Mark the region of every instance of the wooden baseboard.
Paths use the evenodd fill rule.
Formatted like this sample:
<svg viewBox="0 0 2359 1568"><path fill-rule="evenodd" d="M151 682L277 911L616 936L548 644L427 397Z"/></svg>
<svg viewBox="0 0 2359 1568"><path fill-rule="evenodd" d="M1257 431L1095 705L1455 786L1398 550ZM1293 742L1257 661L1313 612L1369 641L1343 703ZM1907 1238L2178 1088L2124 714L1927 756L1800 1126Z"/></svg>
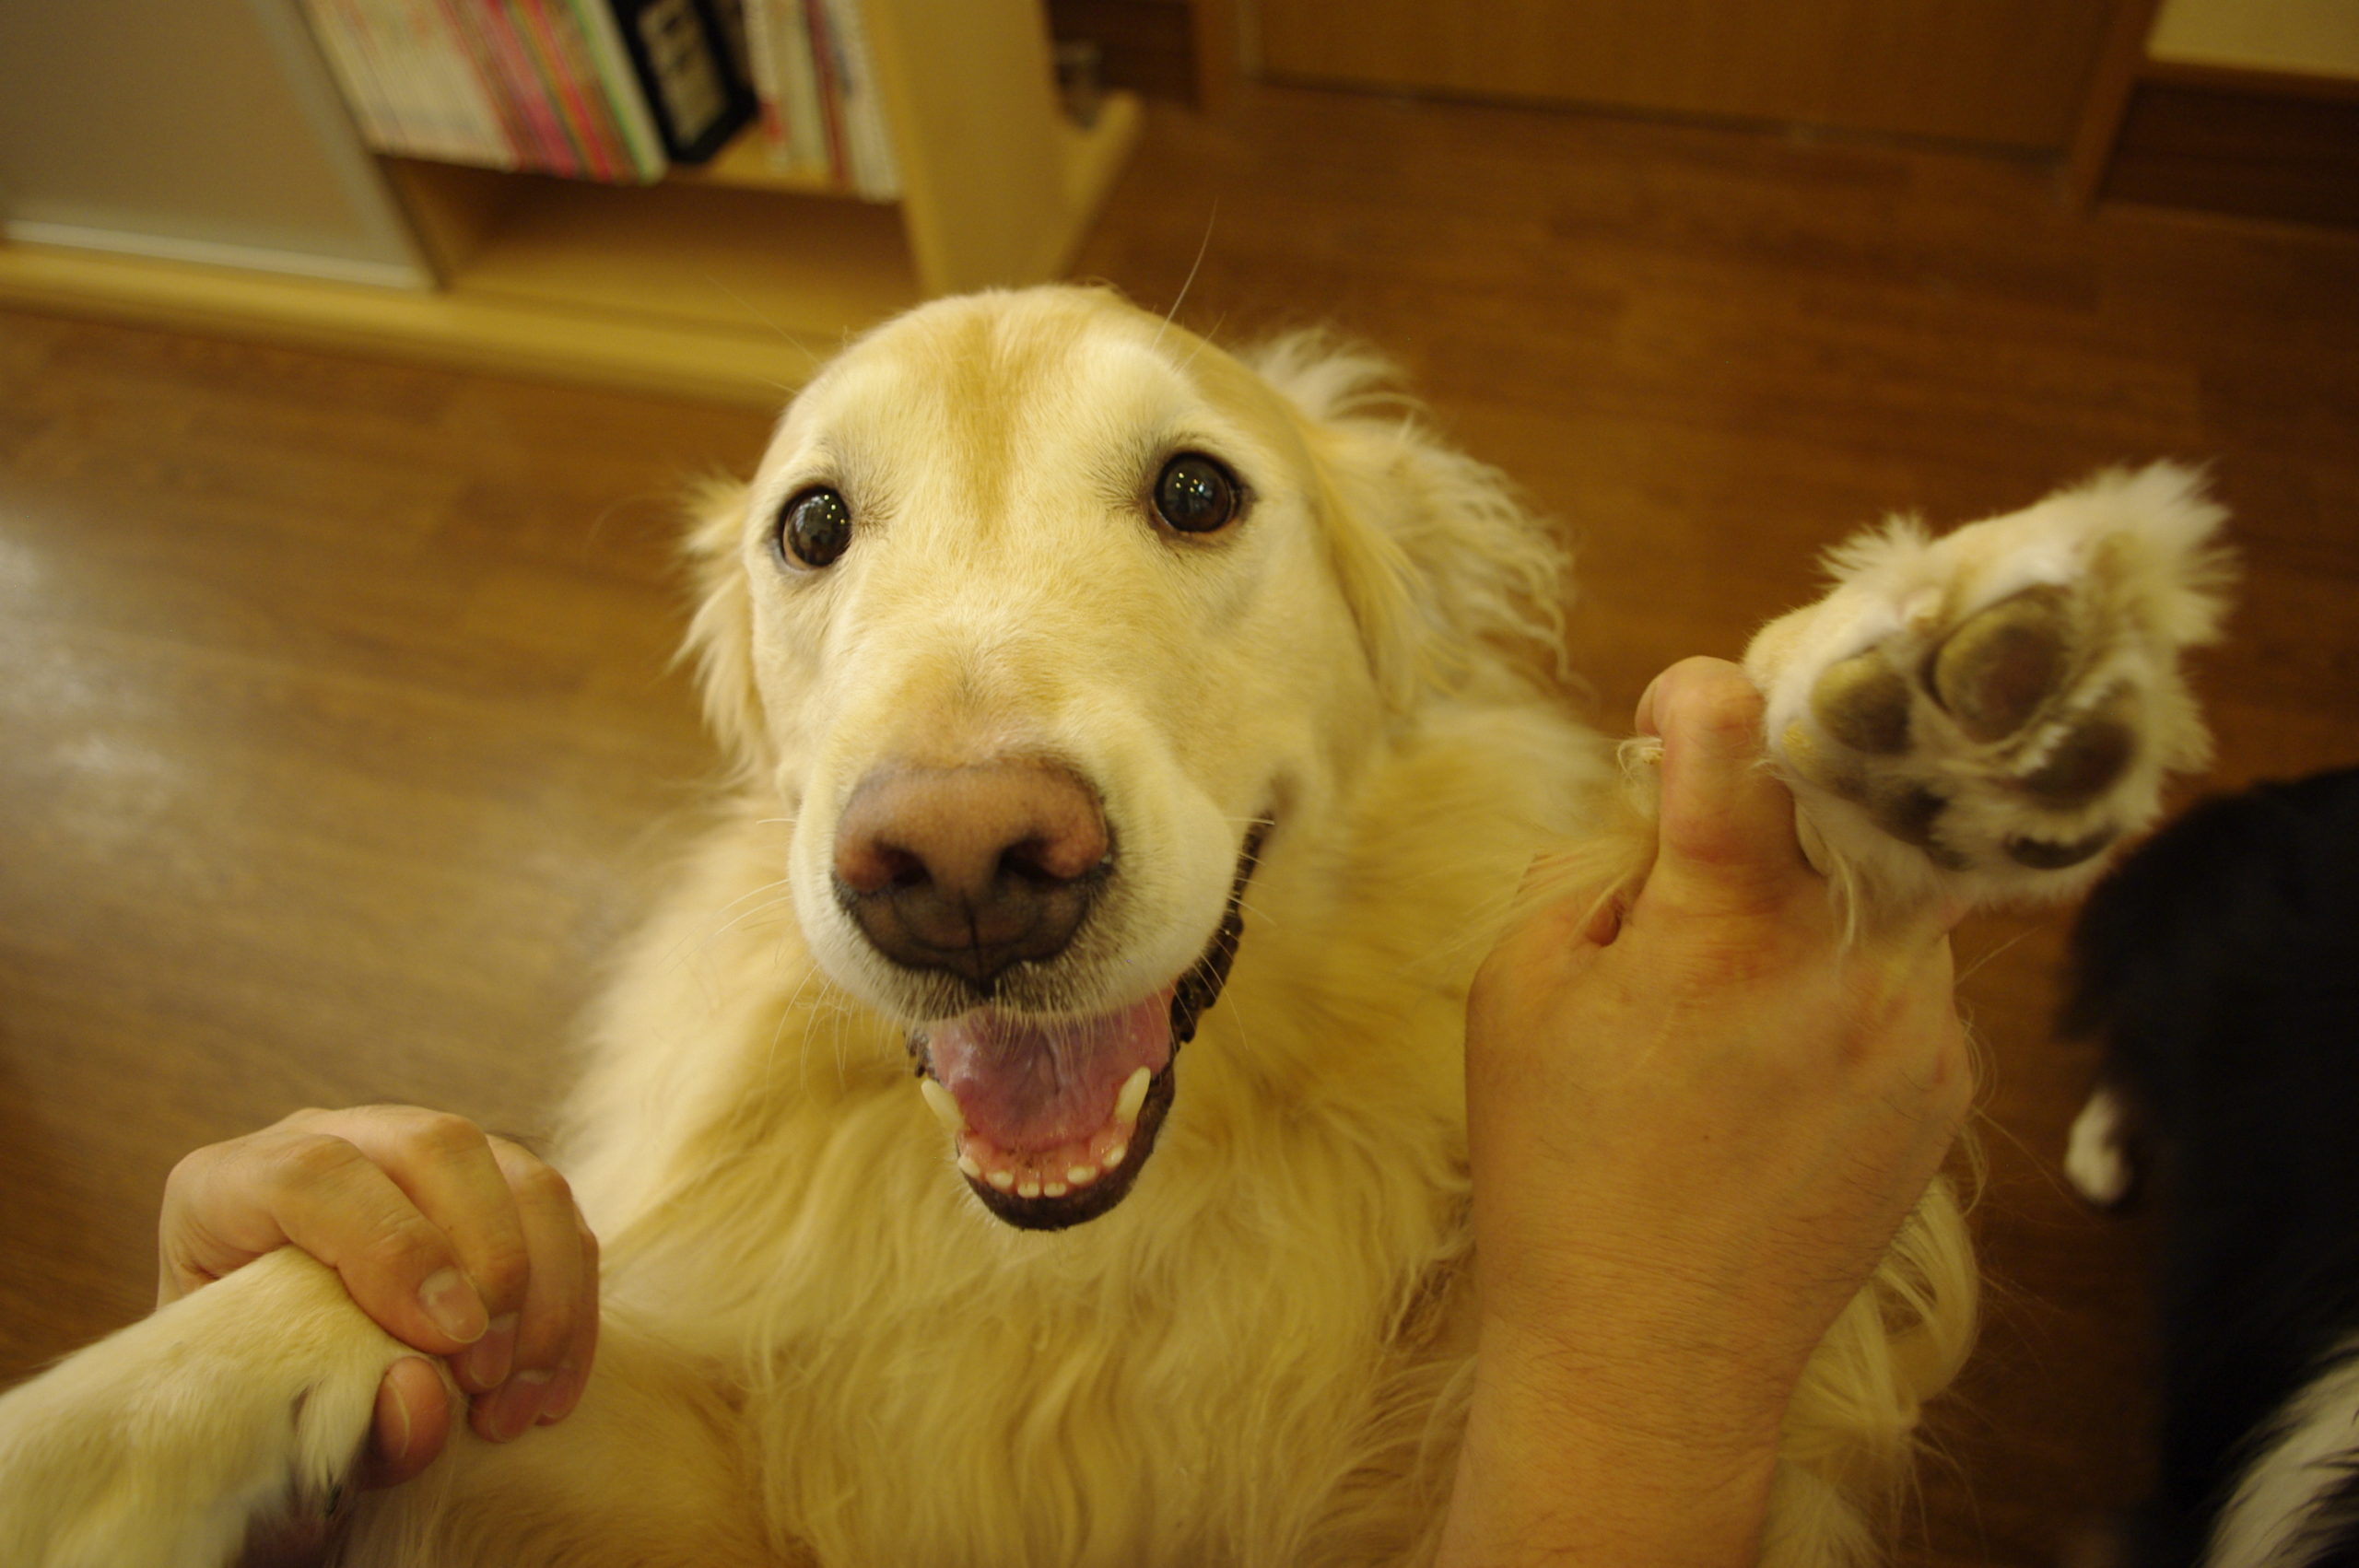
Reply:
<svg viewBox="0 0 2359 1568"><path fill-rule="evenodd" d="M2257 73L2201 73L2175 69L2144 76L2132 90L2100 189L2105 198L2277 220L2359 227L2359 95L2302 87L2300 77L2275 82Z"/></svg>

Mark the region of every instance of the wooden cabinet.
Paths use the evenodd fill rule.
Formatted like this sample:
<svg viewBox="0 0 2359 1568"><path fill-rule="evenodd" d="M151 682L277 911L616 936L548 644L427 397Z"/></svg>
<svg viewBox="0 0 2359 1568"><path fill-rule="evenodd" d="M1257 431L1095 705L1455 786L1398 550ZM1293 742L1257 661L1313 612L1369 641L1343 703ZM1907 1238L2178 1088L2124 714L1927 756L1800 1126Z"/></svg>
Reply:
<svg viewBox="0 0 2359 1568"><path fill-rule="evenodd" d="M2068 143L2114 0L1259 0L1250 51L1270 73L1283 77L1509 99L1802 124L2057 152Z"/></svg>

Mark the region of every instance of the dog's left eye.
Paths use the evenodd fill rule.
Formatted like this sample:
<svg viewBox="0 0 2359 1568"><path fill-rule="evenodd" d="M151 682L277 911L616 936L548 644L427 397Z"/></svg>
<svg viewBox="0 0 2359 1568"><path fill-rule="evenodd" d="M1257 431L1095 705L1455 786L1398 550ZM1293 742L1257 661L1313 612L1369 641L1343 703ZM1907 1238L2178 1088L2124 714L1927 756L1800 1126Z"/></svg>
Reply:
<svg viewBox="0 0 2359 1568"><path fill-rule="evenodd" d="M1239 509L1238 484L1224 466L1202 453L1189 452L1173 457L1162 469L1155 487L1154 501L1157 513L1168 526L1182 532L1203 533L1217 531L1234 519Z"/></svg>
<svg viewBox="0 0 2359 1568"><path fill-rule="evenodd" d="M851 520L848 505L838 491L825 487L816 487L798 493L780 509L776 540L782 555L790 560L813 568L827 567L842 555L850 541Z"/></svg>

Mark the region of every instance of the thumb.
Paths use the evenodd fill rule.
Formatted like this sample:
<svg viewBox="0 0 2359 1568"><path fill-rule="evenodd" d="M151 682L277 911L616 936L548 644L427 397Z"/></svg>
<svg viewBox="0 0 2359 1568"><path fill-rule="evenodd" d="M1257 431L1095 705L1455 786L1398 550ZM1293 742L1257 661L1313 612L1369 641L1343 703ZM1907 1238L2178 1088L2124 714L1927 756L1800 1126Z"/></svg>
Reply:
<svg viewBox="0 0 2359 1568"><path fill-rule="evenodd" d="M1691 915L1755 916L1778 913L1794 895L1815 883L1797 840L1792 796L1764 765L1763 697L1737 665L1722 661L1692 657L1662 672L1640 699L1636 727L1662 740L1657 864L1638 902Z"/></svg>

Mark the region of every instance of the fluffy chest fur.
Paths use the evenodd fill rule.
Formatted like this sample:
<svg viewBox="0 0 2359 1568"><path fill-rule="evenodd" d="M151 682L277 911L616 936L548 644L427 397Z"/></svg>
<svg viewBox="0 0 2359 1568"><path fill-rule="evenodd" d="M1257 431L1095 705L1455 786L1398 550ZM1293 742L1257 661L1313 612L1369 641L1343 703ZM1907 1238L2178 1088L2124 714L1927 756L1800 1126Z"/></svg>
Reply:
<svg viewBox="0 0 2359 1568"><path fill-rule="evenodd" d="M613 1042L583 1095L578 1185L609 1246L611 1297L712 1362L741 1393L773 1525L827 1562L1368 1562L1417 1553L1448 1482L1469 1344L1461 1061L1464 989L1530 855L1578 824L1604 766L1594 740L1537 703L1446 711L1383 754L1341 812L1273 838L1230 987L1179 1063L1185 1086L1156 1160L1122 1207L1084 1227L1040 1235L1001 1225L965 1189L883 1023L829 987L800 946L792 919L752 914L784 825L753 806L708 842L696 873L633 961L602 1032ZM757 994L712 986L715 974L766 977Z"/></svg>

